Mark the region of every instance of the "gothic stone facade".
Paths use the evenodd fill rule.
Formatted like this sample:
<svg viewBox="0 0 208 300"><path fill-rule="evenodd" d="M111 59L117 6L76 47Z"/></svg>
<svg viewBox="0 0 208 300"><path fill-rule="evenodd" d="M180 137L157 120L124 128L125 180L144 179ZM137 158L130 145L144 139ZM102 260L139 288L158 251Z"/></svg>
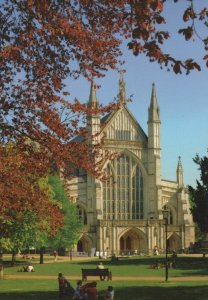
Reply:
<svg viewBox="0 0 208 300"><path fill-rule="evenodd" d="M119 82L119 98L120 106L118 110L101 119L99 115L95 115L89 118L88 123L89 130L94 134L98 132L105 133L105 142L104 147L120 155L113 161L106 161L103 171L109 177L108 181L102 182L84 173L77 177L67 182L70 198L77 203L80 215L83 217L85 225L79 241L74 250L86 252L96 251L97 253L110 255L114 252L116 255L130 253L152 253L156 245L160 252L164 252L166 245L166 238L165 221L163 215L163 211L168 209L167 244L170 250L178 250L189 247L195 242L195 231L190 209L188 192L183 181L183 171L180 156L176 168L176 181L171 181L161 178L160 117L160 112L156 96L155 85L153 84L148 116L148 134L146 134L127 107L124 81L122 77ZM97 107L98 103L95 90L92 83L88 106Z"/></svg>

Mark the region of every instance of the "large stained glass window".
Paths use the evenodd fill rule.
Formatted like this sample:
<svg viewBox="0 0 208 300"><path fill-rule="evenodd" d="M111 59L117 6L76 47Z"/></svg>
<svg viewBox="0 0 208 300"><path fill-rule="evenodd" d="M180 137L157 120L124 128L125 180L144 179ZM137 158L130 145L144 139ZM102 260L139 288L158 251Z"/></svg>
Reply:
<svg viewBox="0 0 208 300"><path fill-rule="evenodd" d="M107 165L105 171L105 175L107 179L103 184L103 211L104 219L128 220L131 219L142 219L143 217L143 178L141 170L137 162L133 158L126 155L121 155L118 159L111 162Z"/></svg>

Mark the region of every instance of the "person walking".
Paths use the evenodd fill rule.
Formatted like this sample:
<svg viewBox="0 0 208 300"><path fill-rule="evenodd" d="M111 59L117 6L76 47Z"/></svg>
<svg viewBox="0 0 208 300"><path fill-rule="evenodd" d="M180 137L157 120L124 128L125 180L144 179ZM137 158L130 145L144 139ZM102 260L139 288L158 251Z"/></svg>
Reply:
<svg viewBox="0 0 208 300"><path fill-rule="evenodd" d="M54 261L58 260L57 259L58 253L55 249L53 254L54 256Z"/></svg>

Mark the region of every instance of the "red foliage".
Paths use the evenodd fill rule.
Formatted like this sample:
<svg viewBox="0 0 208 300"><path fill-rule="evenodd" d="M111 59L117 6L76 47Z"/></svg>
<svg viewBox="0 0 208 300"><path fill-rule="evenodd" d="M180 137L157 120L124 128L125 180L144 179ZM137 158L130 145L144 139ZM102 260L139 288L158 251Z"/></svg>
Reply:
<svg viewBox="0 0 208 300"><path fill-rule="evenodd" d="M24 148L22 144L13 146L11 143L4 146L0 145L0 158L1 156L0 165L0 212L1 218L9 219L15 213L15 218L21 218L24 214L24 212L29 210L35 214L37 219L37 223L43 224L41 220L45 220L47 225L47 230L44 228L51 235L55 234L58 228L63 225L63 217L58 206L49 200L47 188L40 187L40 180L45 173L47 167L42 164L42 156L44 155L35 149L33 155L31 155L31 148L25 142Z"/></svg>

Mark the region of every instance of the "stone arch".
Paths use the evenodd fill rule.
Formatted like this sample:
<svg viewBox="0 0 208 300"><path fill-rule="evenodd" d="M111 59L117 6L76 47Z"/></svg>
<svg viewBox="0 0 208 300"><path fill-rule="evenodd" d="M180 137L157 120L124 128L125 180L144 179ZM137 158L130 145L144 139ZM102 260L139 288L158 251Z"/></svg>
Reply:
<svg viewBox="0 0 208 300"><path fill-rule="evenodd" d="M123 149L117 153L119 153L119 155L125 154L124 155L130 156L128 157L132 157L133 160L138 163L139 166L142 172L142 174L144 178L145 181L147 177L147 172L145 168L143 163L140 158L131 151L127 149Z"/></svg>
<svg viewBox="0 0 208 300"><path fill-rule="evenodd" d="M143 253L147 253L147 238L145 234L140 230L137 228L133 228L123 231L119 236L119 251L121 255L124 254L133 254L137 253L139 254Z"/></svg>
<svg viewBox="0 0 208 300"><path fill-rule="evenodd" d="M85 234L81 236L77 243L77 252L83 252L90 253L92 245L92 241L88 235Z"/></svg>
<svg viewBox="0 0 208 300"><path fill-rule="evenodd" d="M182 248L181 243L181 238L177 233L173 232L168 238L168 248L170 252L176 251L177 252Z"/></svg>
<svg viewBox="0 0 208 300"><path fill-rule="evenodd" d="M147 172L145 168L143 163L140 158L131 151L130 151L127 149L121 149L123 150L118 151L120 150L117 151L118 157L123 154L133 158L138 164L141 169L144 179L146 182L147 176ZM111 161L109 160L108 160L104 163L103 167L103 171L107 166L109 164L111 169L114 176L116 175Z"/></svg>

